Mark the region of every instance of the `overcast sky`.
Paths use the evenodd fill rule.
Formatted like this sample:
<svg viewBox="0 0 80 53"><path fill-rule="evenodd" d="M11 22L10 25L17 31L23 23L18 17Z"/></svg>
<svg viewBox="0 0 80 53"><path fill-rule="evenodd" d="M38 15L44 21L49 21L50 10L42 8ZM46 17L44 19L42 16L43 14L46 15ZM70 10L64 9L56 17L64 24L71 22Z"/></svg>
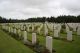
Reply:
<svg viewBox="0 0 80 53"><path fill-rule="evenodd" d="M0 0L0 16L6 17L6 18L21 19L26 19L31 17L44 16L56 16L54 17L61 15L80 15L80 0Z"/></svg>

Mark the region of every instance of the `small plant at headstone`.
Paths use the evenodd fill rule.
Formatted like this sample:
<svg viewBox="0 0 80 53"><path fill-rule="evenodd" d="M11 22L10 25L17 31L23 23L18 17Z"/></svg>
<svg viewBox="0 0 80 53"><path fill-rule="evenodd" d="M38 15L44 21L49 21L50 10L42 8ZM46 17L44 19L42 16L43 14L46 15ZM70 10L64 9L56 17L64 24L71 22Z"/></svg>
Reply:
<svg viewBox="0 0 80 53"><path fill-rule="evenodd" d="M37 42L34 46L34 50L38 53L50 53L48 49L45 49L47 48L39 44L39 41L37 41Z"/></svg>

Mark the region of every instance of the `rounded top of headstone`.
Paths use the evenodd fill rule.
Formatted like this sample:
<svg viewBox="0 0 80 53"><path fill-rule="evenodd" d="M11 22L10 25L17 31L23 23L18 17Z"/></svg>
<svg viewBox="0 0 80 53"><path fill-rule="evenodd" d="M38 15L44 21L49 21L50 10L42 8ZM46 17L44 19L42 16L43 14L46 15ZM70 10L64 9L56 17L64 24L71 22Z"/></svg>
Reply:
<svg viewBox="0 0 80 53"><path fill-rule="evenodd" d="M47 36L49 38L53 38L51 36Z"/></svg>

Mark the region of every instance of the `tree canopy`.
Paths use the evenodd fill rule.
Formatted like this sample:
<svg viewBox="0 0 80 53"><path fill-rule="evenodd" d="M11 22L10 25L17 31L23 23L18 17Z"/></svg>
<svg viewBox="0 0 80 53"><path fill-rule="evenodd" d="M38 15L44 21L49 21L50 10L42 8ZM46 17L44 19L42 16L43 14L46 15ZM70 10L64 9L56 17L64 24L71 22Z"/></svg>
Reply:
<svg viewBox="0 0 80 53"><path fill-rule="evenodd" d="M22 18L21 20L15 19L7 19L0 16L0 23L15 23L28 22L45 22L45 21L57 23L79 23L80 21L80 15L76 16L70 16L72 15L65 16L67 15L61 15L63 16L59 16L55 18L54 16L48 17L43 17L31 18L23 20Z"/></svg>

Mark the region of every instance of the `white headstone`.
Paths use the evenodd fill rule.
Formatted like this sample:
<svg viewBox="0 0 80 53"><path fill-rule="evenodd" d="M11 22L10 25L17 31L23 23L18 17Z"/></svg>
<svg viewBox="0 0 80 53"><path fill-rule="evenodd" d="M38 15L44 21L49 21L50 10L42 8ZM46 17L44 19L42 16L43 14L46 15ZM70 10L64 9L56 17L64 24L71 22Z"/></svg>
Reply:
<svg viewBox="0 0 80 53"><path fill-rule="evenodd" d="M36 44L36 33L32 33L32 44Z"/></svg>
<svg viewBox="0 0 80 53"><path fill-rule="evenodd" d="M53 31L53 23L48 23L47 25L50 30Z"/></svg>
<svg viewBox="0 0 80 53"><path fill-rule="evenodd" d="M20 38L21 36L21 31L22 30L18 29L18 34Z"/></svg>
<svg viewBox="0 0 80 53"><path fill-rule="evenodd" d="M67 34L67 40L72 41L72 31L68 31Z"/></svg>
<svg viewBox="0 0 80 53"><path fill-rule="evenodd" d="M13 33L13 28L11 26L11 33Z"/></svg>
<svg viewBox="0 0 80 53"><path fill-rule="evenodd" d="M54 37L59 37L58 30L54 29Z"/></svg>
<svg viewBox="0 0 80 53"><path fill-rule="evenodd" d="M24 31L26 28L26 26L23 26Z"/></svg>
<svg viewBox="0 0 80 53"><path fill-rule="evenodd" d="M46 36L46 47L50 52L51 53L52 53L52 37L48 36Z"/></svg>
<svg viewBox="0 0 80 53"><path fill-rule="evenodd" d="M42 23L38 29L38 33L40 34L41 30L43 26L43 25Z"/></svg>
<svg viewBox="0 0 80 53"><path fill-rule="evenodd" d="M9 27L9 32L11 32L11 27Z"/></svg>
<svg viewBox="0 0 80 53"><path fill-rule="evenodd" d="M17 30L16 32L16 28L14 28L14 34L16 34Z"/></svg>
<svg viewBox="0 0 80 53"><path fill-rule="evenodd" d="M27 33L28 32L24 31L23 36L23 42L26 43L27 41Z"/></svg>
<svg viewBox="0 0 80 53"><path fill-rule="evenodd" d="M21 25L21 30L24 30L23 25Z"/></svg>
<svg viewBox="0 0 80 53"><path fill-rule="evenodd" d="M77 31L77 35L80 35L80 27L78 27Z"/></svg>
<svg viewBox="0 0 80 53"><path fill-rule="evenodd" d="M34 31L34 25L32 23L32 31Z"/></svg>
<svg viewBox="0 0 80 53"><path fill-rule="evenodd" d="M29 33L29 26L27 26L27 30Z"/></svg>
<svg viewBox="0 0 80 53"><path fill-rule="evenodd" d="M46 36L48 33L48 29L46 23L44 25L44 35Z"/></svg>
<svg viewBox="0 0 80 53"><path fill-rule="evenodd" d="M58 29L58 33L60 34L61 29L61 25L59 23L58 26L59 24Z"/></svg>
<svg viewBox="0 0 80 53"><path fill-rule="evenodd" d="M65 24L66 26L66 32L70 31L68 26L67 25L68 24Z"/></svg>

